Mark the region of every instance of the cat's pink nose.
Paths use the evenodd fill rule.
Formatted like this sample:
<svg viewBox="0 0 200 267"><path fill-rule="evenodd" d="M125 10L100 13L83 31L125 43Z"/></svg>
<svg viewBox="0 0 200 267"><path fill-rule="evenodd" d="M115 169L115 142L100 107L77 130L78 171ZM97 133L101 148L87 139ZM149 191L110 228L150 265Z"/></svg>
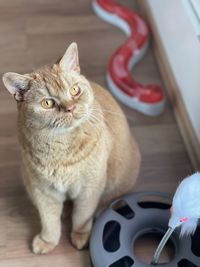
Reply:
<svg viewBox="0 0 200 267"><path fill-rule="evenodd" d="M68 106L66 109L67 112L71 112L71 114L74 110L76 106L74 105L70 105L72 106Z"/></svg>

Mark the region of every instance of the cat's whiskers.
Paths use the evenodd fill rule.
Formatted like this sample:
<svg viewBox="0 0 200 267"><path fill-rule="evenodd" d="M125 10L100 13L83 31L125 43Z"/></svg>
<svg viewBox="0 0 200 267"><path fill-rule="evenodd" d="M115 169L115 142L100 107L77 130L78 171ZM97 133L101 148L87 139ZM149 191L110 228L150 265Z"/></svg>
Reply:
<svg viewBox="0 0 200 267"><path fill-rule="evenodd" d="M86 115L86 116L91 123L93 124L97 123L101 123L102 121L102 114L101 114L99 109L92 107L91 108L87 110Z"/></svg>
<svg viewBox="0 0 200 267"><path fill-rule="evenodd" d="M102 119L101 121L101 117L100 119L99 117L94 115L95 114L91 114L89 117L89 118L91 121L92 122L97 123L101 123Z"/></svg>
<svg viewBox="0 0 200 267"><path fill-rule="evenodd" d="M118 113L111 110L106 109L102 108L102 111L105 112L109 113L116 116L123 117L125 117L123 115Z"/></svg>
<svg viewBox="0 0 200 267"><path fill-rule="evenodd" d="M104 112L105 112L121 117L125 117L120 113L116 112L112 110L106 109L102 107L101 106L101 110ZM134 119L130 116L127 116L126 114L126 118L128 119L132 119L130 120ZM96 97L94 98L98 100L98 97L94 96Z"/></svg>
<svg viewBox="0 0 200 267"><path fill-rule="evenodd" d="M124 118L122 115L117 113L118 112L114 112L107 110L106 110L102 108L101 110L103 111L103 114L100 115L104 118L100 120L102 121L103 119L104 123L105 121L107 125L109 128L109 119L104 116L105 115L104 111L105 111L112 114L113 115L114 113L114 115L119 117ZM95 107L93 108L93 112L98 111L99 111L99 109ZM111 131L113 132L113 130L111 127L110 130Z"/></svg>

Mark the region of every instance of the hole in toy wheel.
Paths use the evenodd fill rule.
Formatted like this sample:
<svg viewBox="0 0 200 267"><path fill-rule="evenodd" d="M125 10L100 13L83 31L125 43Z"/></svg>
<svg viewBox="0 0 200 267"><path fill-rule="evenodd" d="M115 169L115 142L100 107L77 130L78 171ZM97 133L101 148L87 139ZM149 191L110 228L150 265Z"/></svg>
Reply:
<svg viewBox="0 0 200 267"><path fill-rule="evenodd" d="M112 205L112 209L119 214L127 219L132 219L135 215L134 211L133 211L125 200L120 200L116 202Z"/></svg>
<svg viewBox="0 0 200 267"><path fill-rule="evenodd" d="M190 261L186 259L182 259L184 260L181 260L178 264L179 267L198 267L198 266L194 264Z"/></svg>
<svg viewBox="0 0 200 267"><path fill-rule="evenodd" d="M117 251L120 247L120 242L119 237L120 239L120 233L121 227L119 223L115 221L110 221L106 223L103 232L103 246L105 250L109 252L113 252Z"/></svg>
<svg viewBox="0 0 200 267"><path fill-rule="evenodd" d="M110 265L109 267L130 267L132 266L134 262L133 259L129 258L131 257L126 256L124 257Z"/></svg>
<svg viewBox="0 0 200 267"><path fill-rule="evenodd" d="M156 196L146 195L147 196L142 196L138 198L137 204L142 208L152 208L165 209L169 209L171 207L171 203L169 199L165 199L165 198L160 196Z"/></svg>
<svg viewBox="0 0 200 267"><path fill-rule="evenodd" d="M163 236L163 234L159 233L145 233L138 237L138 238L134 243L134 248L133 246L135 256L141 261L149 265L151 261L155 251L159 243ZM160 259L159 263L166 264L172 261L175 256L175 247L172 241L170 240L169 240L164 248L162 253Z"/></svg>
<svg viewBox="0 0 200 267"><path fill-rule="evenodd" d="M191 237L192 241L192 244L191 249L194 255L198 257L200 257L200 251L199 247L200 241L200 229L198 226L197 228L194 235Z"/></svg>
<svg viewBox="0 0 200 267"><path fill-rule="evenodd" d="M138 202L137 204L142 208L146 209L153 208L165 210L170 209L171 206L169 204L156 202L148 202L142 201L144 202Z"/></svg>

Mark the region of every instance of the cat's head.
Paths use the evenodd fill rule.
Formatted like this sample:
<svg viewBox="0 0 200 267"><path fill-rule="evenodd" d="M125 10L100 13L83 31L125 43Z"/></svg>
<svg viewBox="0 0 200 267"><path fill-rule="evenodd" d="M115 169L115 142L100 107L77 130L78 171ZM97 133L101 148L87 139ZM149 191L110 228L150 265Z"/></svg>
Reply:
<svg viewBox="0 0 200 267"><path fill-rule="evenodd" d="M72 43L69 47L59 63L52 66L46 66L32 73L23 75L9 72L3 75L3 81L5 86L14 97L18 103L19 115L29 127L34 127L38 129L42 129L46 128L63 130L62 129L70 130L80 125L90 119L94 97L92 89L87 79L83 76L80 73L78 54L78 49L76 43Z"/></svg>

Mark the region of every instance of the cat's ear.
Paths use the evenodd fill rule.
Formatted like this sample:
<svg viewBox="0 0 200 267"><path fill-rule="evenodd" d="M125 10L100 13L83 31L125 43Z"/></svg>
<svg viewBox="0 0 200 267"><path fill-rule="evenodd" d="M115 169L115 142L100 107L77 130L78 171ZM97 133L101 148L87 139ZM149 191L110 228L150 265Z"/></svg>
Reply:
<svg viewBox="0 0 200 267"><path fill-rule="evenodd" d="M67 72L74 71L78 73L80 73L80 67L79 62L78 49L77 45L74 41L67 49L64 55L60 61L59 64L60 67L63 72Z"/></svg>
<svg viewBox="0 0 200 267"><path fill-rule="evenodd" d="M20 101L24 100L24 95L29 88L30 81L33 79L27 74L23 75L21 75L16 73L8 72L9 73L5 73L2 78L4 84L8 91L14 96L16 100Z"/></svg>

